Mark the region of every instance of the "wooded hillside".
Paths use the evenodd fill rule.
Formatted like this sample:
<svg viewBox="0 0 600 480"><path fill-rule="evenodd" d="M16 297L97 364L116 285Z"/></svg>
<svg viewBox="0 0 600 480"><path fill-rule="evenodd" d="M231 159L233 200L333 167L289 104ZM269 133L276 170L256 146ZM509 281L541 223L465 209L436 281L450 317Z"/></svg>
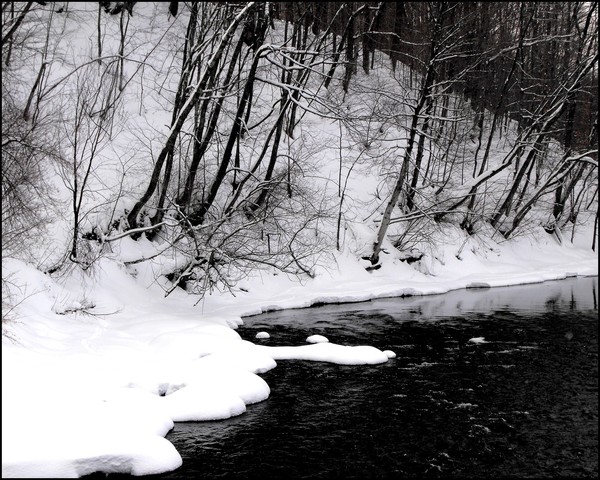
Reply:
<svg viewBox="0 0 600 480"><path fill-rule="evenodd" d="M162 258L158 273L192 292L201 293L217 285L229 287L249 269L274 268L299 276L309 275L322 252L344 248L344 233L359 217L370 230L372 249L355 253L370 260L369 268L377 268L385 241L415 257L424 253L413 248L448 223L473 235L498 235L507 240L541 224L549 233L574 232L579 222L598 222L598 8L596 2L191 2L152 3L144 2L4 2L2 8L2 255L25 258L51 274L75 266L88 269L100 255L117 255L123 241L153 246L135 258L119 258L126 266ZM360 194L354 185L362 183L370 188Z"/></svg>

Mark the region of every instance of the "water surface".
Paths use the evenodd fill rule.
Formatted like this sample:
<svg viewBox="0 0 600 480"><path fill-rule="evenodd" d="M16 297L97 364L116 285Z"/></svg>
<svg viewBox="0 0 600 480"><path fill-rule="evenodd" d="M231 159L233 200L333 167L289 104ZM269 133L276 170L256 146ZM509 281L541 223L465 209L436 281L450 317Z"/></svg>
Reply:
<svg viewBox="0 0 600 480"><path fill-rule="evenodd" d="M378 300L370 302L274 312L245 319L238 331L244 339L267 345L303 345L308 335L322 334L332 342L347 345L371 345L396 352L397 358L375 366L346 366L317 362L280 360L276 368L262 375L272 389L268 400L248 407L247 413L230 420L198 423L177 423L167 437L184 457L181 469L156 477L247 478L455 478L521 478L598 478L598 277L586 277L532 285L481 290L461 290L442 295ZM272 335L268 340L255 340L255 334L264 329ZM473 337L484 337L487 343L469 342Z"/></svg>

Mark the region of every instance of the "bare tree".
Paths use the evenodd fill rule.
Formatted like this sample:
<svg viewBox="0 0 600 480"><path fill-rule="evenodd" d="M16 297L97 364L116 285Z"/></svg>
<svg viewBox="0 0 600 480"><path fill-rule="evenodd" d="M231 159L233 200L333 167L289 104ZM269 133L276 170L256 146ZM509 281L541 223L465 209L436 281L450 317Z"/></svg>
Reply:
<svg viewBox="0 0 600 480"><path fill-rule="evenodd" d="M412 110L411 117L411 122L408 133L408 137L399 174L381 220L376 239L370 259L372 265L379 263L379 256L391 219L392 213L395 208L408 176L409 166L412 159L412 154L416 141L421 114L427 107L429 112L425 112L427 118L431 108L430 103L432 88L435 78L436 65L439 61L439 54L447 47L441 43L444 25L444 20L447 13L447 5L436 3L429 3L427 11L431 25L431 35L429 43L429 55L425 67L417 100ZM412 182L416 185L420 167L420 160L422 156L422 143L418 142L420 146L419 156ZM426 119L422 132L425 136L429 121Z"/></svg>
<svg viewBox="0 0 600 480"><path fill-rule="evenodd" d="M142 209L155 192L163 165L174 146L178 136L189 114L201 96L205 93L205 89L216 68L218 67L220 59L234 34L238 25L243 21L254 5L251 1L243 7L229 22L220 38L215 50L207 61L201 79L192 87L192 91L188 96L171 126L166 142L158 157L147 189L129 213L127 219L131 230L138 227L138 215ZM201 59L200 52L196 51L191 56L191 62L195 63ZM195 50L200 50L200 45Z"/></svg>
<svg viewBox="0 0 600 480"><path fill-rule="evenodd" d="M80 246L82 240L84 220L88 212L84 210L85 198L92 193L92 182L102 149L109 137L109 129L117 106L112 95L116 86L109 81L120 75L120 71L115 74L109 63L98 79L95 66L89 65L87 69L81 70L76 74L74 116L63 118L64 137L68 143L67 156L60 164L61 178L71 196L72 222L72 235L69 259L87 268L93 259L87 258Z"/></svg>

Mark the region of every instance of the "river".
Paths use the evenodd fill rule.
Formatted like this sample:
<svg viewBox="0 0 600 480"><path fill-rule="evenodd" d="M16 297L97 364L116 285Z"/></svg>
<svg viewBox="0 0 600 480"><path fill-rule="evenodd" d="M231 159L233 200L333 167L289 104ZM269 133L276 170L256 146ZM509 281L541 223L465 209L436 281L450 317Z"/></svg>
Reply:
<svg viewBox="0 0 600 480"><path fill-rule="evenodd" d="M598 280L595 276L520 286L456 291L441 295L384 299L369 302L273 312L245 319L238 331L242 338L267 345L303 345L308 335L321 334L332 342L347 345L369 345L398 354L383 365L350 366L308 361L280 360L277 367L262 375L272 389L268 400L248 407L246 414L222 422L178 423L167 436L185 460L181 469L155 477L319 479L324 478L558 478L598 478ZM257 332L265 330L272 336L266 340L254 339Z"/></svg>

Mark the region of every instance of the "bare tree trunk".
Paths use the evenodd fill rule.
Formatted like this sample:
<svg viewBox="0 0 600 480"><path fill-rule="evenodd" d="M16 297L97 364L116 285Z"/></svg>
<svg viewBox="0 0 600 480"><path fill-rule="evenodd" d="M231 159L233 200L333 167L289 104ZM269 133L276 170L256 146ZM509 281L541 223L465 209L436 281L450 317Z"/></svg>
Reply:
<svg viewBox="0 0 600 480"><path fill-rule="evenodd" d="M565 148L569 154L573 147L574 122L577 105L576 98L570 98L567 113L565 132ZM577 64L581 63L586 39L587 41L589 29L592 23L592 17L595 7L590 8L582 31L577 23L575 26L578 34L578 45L575 62ZM560 184L556 190L555 195L555 201L553 209L553 216L557 222L564 210L564 203L569 194L563 194L564 185ZM575 8L578 9L580 5L579 2Z"/></svg>
<svg viewBox="0 0 600 480"><path fill-rule="evenodd" d="M379 263L379 256L390 222L392 213L395 207L403 188L405 179L407 175L410 161L417 133L417 127L420 114L429 96L434 76L434 66L432 60L428 65L423 84L419 101L414 110L412 116L412 121L409 133L409 137L404 155L400 173L398 177L393 191L387 205L382 218L377 237L370 260L372 265Z"/></svg>
<svg viewBox="0 0 600 480"><path fill-rule="evenodd" d="M594 252L596 251L596 240L598 233L598 210L597 208L596 212L594 224L594 228L593 232L592 243L591 247Z"/></svg>
<svg viewBox="0 0 600 480"><path fill-rule="evenodd" d="M553 186L562 184L564 180L573 169L577 170L576 178L580 179L585 169L585 163L581 161L579 167L576 162L585 155L579 155L575 157L569 157L566 153L556 169L534 193L528 201L516 212L510 228L502 233L508 239L524 219L526 215L544 193L550 191Z"/></svg>
<svg viewBox="0 0 600 480"><path fill-rule="evenodd" d="M127 219L130 229L134 229L138 227L138 221L137 216L150 198L156 189L162 167L167 156L172 149L184 123L191 110L195 105L201 95L204 91L207 84L218 64L226 47L229 43L237 27L242 21L250 10L254 7L254 2L248 2L232 20L219 42L218 47L208 61L202 79L194 88L184 104L176 120L172 125L166 142L158 157L148 186L145 192L129 213ZM192 64L196 59L192 58Z"/></svg>
<svg viewBox="0 0 600 480"><path fill-rule="evenodd" d="M277 162L278 152L283 129L284 119L282 114L277 121L272 147L270 159L264 179L265 186L262 189L256 201L250 206L250 211L255 212L264 205L270 190L269 182L271 181L276 162ZM282 99L281 109L283 110L288 103Z"/></svg>
<svg viewBox="0 0 600 480"><path fill-rule="evenodd" d="M519 43L514 55L510 70L505 79L497 102L493 113L491 125L487 140L483 158L479 167L478 175L481 175L487 167L487 163L491 149L491 145L495 134L499 115L515 71L520 59L522 60L522 53L525 36L534 17L533 11L525 24L524 14L525 14L524 4L521 4L520 15L520 24ZM471 214L475 206L477 193L477 187L473 187L469 194L469 203L467 209L467 213L461 225L464 228L470 231L472 228ZM481 121L479 125L479 145L481 145L481 139L483 132L483 111L481 114ZM476 152L475 163L475 169L477 168L477 154ZM476 177L475 171L473 177Z"/></svg>
<svg viewBox="0 0 600 480"><path fill-rule="evenodd" d="M231 214L238 205L238 200L244 187L249 180L255 177L255 174L265 157L273 137L278 128L280 122L282 122L285 116L285 113L290 103L290 99L280 110L279 116L275 124L271 129L265 140L261 152L253 166L247 174L236 184L230 200L224 210L226 216Z"/></svg>
<svg viewBox="0 0 600 480"><path fill-rule="evenodd" d="M42 78L44 74L47 63L43 62L40 67L40 69L37 76L28 98L23 114L23 119L28 120L30 119L30 110L33 99L37 91L40 84Z"/></svg>
<svg viewBox="0 0 600 480"><path fill-rule="evenodd" d="M256 70L263 51L260 47L255 55L238 108L228 139L219 167L209 189L207 197L203 201L199 208L189 215L189 220L192 225L201 225L204 221L206 214L212 205L223 182L230 162L234 146L242 129L244 114L248 107L247 103L250 98L256 76Z"/></svg>
<svg viewBox="0 0 600 480"><path fill-rule="evenodd" d="M12 37L9 37L8 41L9 43L7 49L7 54L4 63L6 67L8 67L10 63L11 53L12 55L13 42ZM11 1L10 4L10 18L12 23L14 20L14 12L15 14L14 5L15 1Z"/></svg>
<svg viewBox="0 0 600 480"><path fill-rule="evenodd" d="M119 63L120 66L119 71L119 91L122 91L124 87L124 47L129 21L129 14L127 14L127 19L124 24L124 18L125 14L124 11L121 11L120 16L120 33L119 56L120 56Z"/></svg>
<svg viewBox="0 0 600 480"><path fill-rule="evenodd" d="M444 6L436 5L431 10L429 20L432 26L432 30L429 48L429 58L426 69L424 73L420 92L418 102L413 111L409 134L400 172L388 203L384 212L370 259L371 264L374 265L379 262L379 256L391 219L391 215L401 194L408 171L418 129L419 118L422 111L426 104L430 107L432 103L431 98L432 87L435 77L436 57L439 46L437 41L440 34L444 15ZM413 176L413 181L416 174L418 181L418 174L417 167Z"/></svg>
<svg viewBox="0 0 600 480"><path fill-rule="evenodd" d="M347 23L334 54L330 70L328 72L323 86L327 89L339 64L339 58L346 44L348 44L345 50L348 50L350 43L349 37L353 29L354 18L364 10L365 6L363 5L350 15ZM344 7L348 8L349 4L345 2L335 15L337 16L342 9Z"/></svg>
<svg viewBox="0 0 600 480"><path fill-rule="evenodd" d="M98 64L101 65L102 63L101 56L102 58L102 44L101 27L102 5L100 1L98 4L97 31L97 42L98 60Z"/></svg>
<svg viewBox="0 0 600 480"><path fill-rule="evenodd" d="M425 116L418 142L414 168L410 187L407 194L406 205L408 210L413 210L415 205L414 198L419 177L421 173L421 167L424 150L424 144L429 128L431 111L433 103L430 93L427 96L427 105L424 112Z"/></svg>
<svg viewBox="0 0 600 480"><path fill-rule="evenodd" d="M4 46L6 42L10 40L12 36L19 27L34 2L27 2L27 3L10 29L4 36L2 36L1 42L1 46Z"/></svg>

